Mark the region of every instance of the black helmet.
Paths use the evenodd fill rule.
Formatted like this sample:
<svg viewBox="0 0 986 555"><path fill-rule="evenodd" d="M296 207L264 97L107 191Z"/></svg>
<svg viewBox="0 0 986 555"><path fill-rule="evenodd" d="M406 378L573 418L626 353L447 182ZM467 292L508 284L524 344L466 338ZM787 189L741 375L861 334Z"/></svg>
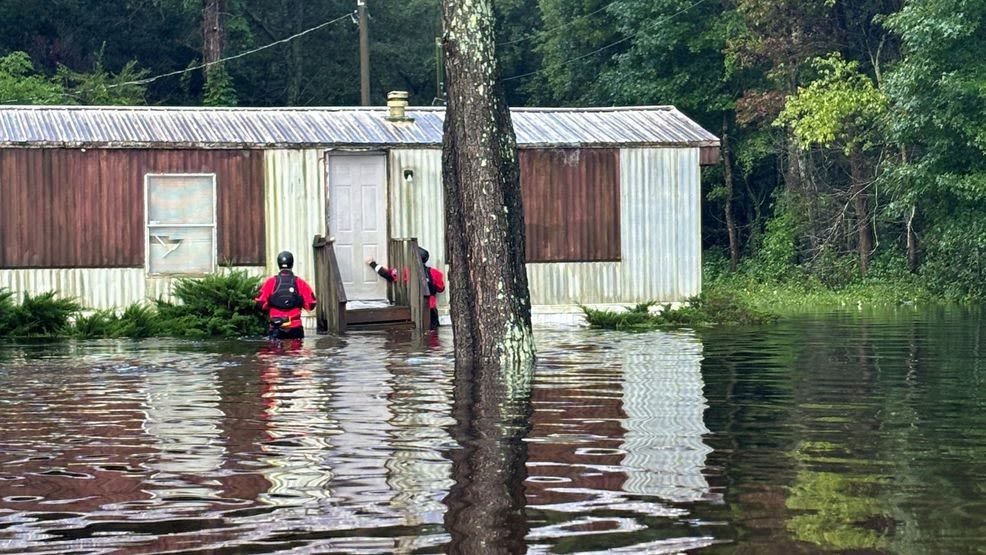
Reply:
<svg viewBox="0 0 986 555"><path fill-rule="evenodd" d="M429 258L429 252L425 249L421 247L418 247L418 251L419 255L420 256L423 263L427 263L427 262Z"/></svg>
<svg viewBox="0 0 986 555"><path fill-rule="evenodd" d="M277 256L277 264L280 269L290 269L293 267L294 259L292 253L287 251L281 251Z"/></svg>

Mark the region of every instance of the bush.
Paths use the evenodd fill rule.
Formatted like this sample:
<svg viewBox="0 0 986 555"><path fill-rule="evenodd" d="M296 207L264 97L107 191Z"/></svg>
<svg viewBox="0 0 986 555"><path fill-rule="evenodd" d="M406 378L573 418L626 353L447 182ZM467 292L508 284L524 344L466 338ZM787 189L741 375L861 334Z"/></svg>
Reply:
<svg viewBox="0 0 986 555"><path fill-rule="evenodd" d="M15 308L15 304L13 298L13 292L5 288L0 288L0 337L8 335L13 326L13 320L12 316Z"/></svg>
<svg viewBox="0 0 986 555"><path fill-rule="evenodd" d="M0 334L9 337L51 337L63 334L69 327L69 320L83 308L75 300L55 298L55 292L47 292L33 297L29 294L25 293L20 304L14 304L12 295L4 291L0 293Z"/></svg>
<svg viewBox="0 0 986 555"><path fill-rule="evenodd" d="M260 285L260 279L248 275L242 271L232 271L224 275L214 274L201 279L181 279L175 284L174 295L180 302L174 303L160 299L155 302L158 315L157 331L164 335L197 339L213 337L237 337L263 334L266 330L266 320L264 315L256 306L253 299Z"/></svg>
<svg viewBox="0 0 986 555"><path fill-rule="evenodd" d="M77 318L69 331L72 336L85 339L94 338L116 338L120 337L137 338L144 338L156 335L158 327L156 314L150 307L138 304L132 304L120 316L111 310L98 310L89 315L82 315Z"/></svg>
<svg viewBox="0 0 986 555"><path fill-rule="evenodd" d="M597 310L581 306L590 327L600 329L611 329L623 331L643 331L717 325L756 325L776 321L776 316L751 308L732 296L714 293L704 293L690 299L687 305L673 310L670 305L665 305L659 313L650 311L656 302L640 303L621 312L615 311Z"/></svg>

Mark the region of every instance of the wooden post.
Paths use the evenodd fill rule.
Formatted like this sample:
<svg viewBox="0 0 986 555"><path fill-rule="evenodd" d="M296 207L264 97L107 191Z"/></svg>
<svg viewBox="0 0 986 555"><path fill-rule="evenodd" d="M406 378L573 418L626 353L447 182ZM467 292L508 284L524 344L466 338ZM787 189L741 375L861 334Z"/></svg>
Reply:
<svg viewBox="0 0 986 555"><path fill-rule="evenodd" d="M315 293L318 300L316 311L317 332L322 334L327 333L333 333L338 334L345 333L347 325L346 316L346 306L347 300L332 242L319 235L315 235L313 242L315 273Z"/></svg>

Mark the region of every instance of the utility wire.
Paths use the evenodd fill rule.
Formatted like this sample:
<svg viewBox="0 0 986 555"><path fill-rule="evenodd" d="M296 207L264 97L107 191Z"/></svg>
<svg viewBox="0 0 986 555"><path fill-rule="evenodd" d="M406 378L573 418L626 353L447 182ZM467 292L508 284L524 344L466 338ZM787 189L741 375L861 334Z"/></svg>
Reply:
<svg viewBox="0 0 986 555"><path fill-rule="evenodd" d="M593 51L583 55L565 60L559 63L558 66L563 66L589 57L608 49L623 43L635 37L631 35L605 45ZM707 0L698 0L698 1L682 9L659 20L658 23L663 23L683 13L692 9ZM501 81L505 82L530 76L544 72L545 68L540 69L502 79Z"/></svg>
<svg viewBox="0 0 986 555"><path fill-rule="evenodd" d="M497 46L506 46L530 40L556 31L570 26L582 20L590 17L605 10L620 0L614 0L614 1L592 12L578 16L567 22L551 28L542 30L533 34L526 35L520 38L505 42L498 43Z"/></svg>
<svg viewBox="0 0 986 555"><path fill-rule="evenodd" d="M280 44L285 43L330 25L351 17L351 13L347 13L339 17L325 22L290 36L267 44L259 47L217 60L178 70L146 78L120 83L110 85L106 88L112 88L133 85L144 85L166 77L174 76L201 69L217 64L244 57Z"/></svg>

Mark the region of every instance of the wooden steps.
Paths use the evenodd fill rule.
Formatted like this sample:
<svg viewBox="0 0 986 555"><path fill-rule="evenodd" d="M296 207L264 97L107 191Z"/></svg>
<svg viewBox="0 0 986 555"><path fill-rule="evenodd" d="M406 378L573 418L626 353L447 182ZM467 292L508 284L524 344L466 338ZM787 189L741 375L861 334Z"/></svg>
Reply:
<svg viewBox="0 0 986 555"><path fill-rule="evenodd" d="M371 329L401 327L413 327L410 307L393 305L391 306L346 309L346 324L348 328L357 329Z"/></svg>

